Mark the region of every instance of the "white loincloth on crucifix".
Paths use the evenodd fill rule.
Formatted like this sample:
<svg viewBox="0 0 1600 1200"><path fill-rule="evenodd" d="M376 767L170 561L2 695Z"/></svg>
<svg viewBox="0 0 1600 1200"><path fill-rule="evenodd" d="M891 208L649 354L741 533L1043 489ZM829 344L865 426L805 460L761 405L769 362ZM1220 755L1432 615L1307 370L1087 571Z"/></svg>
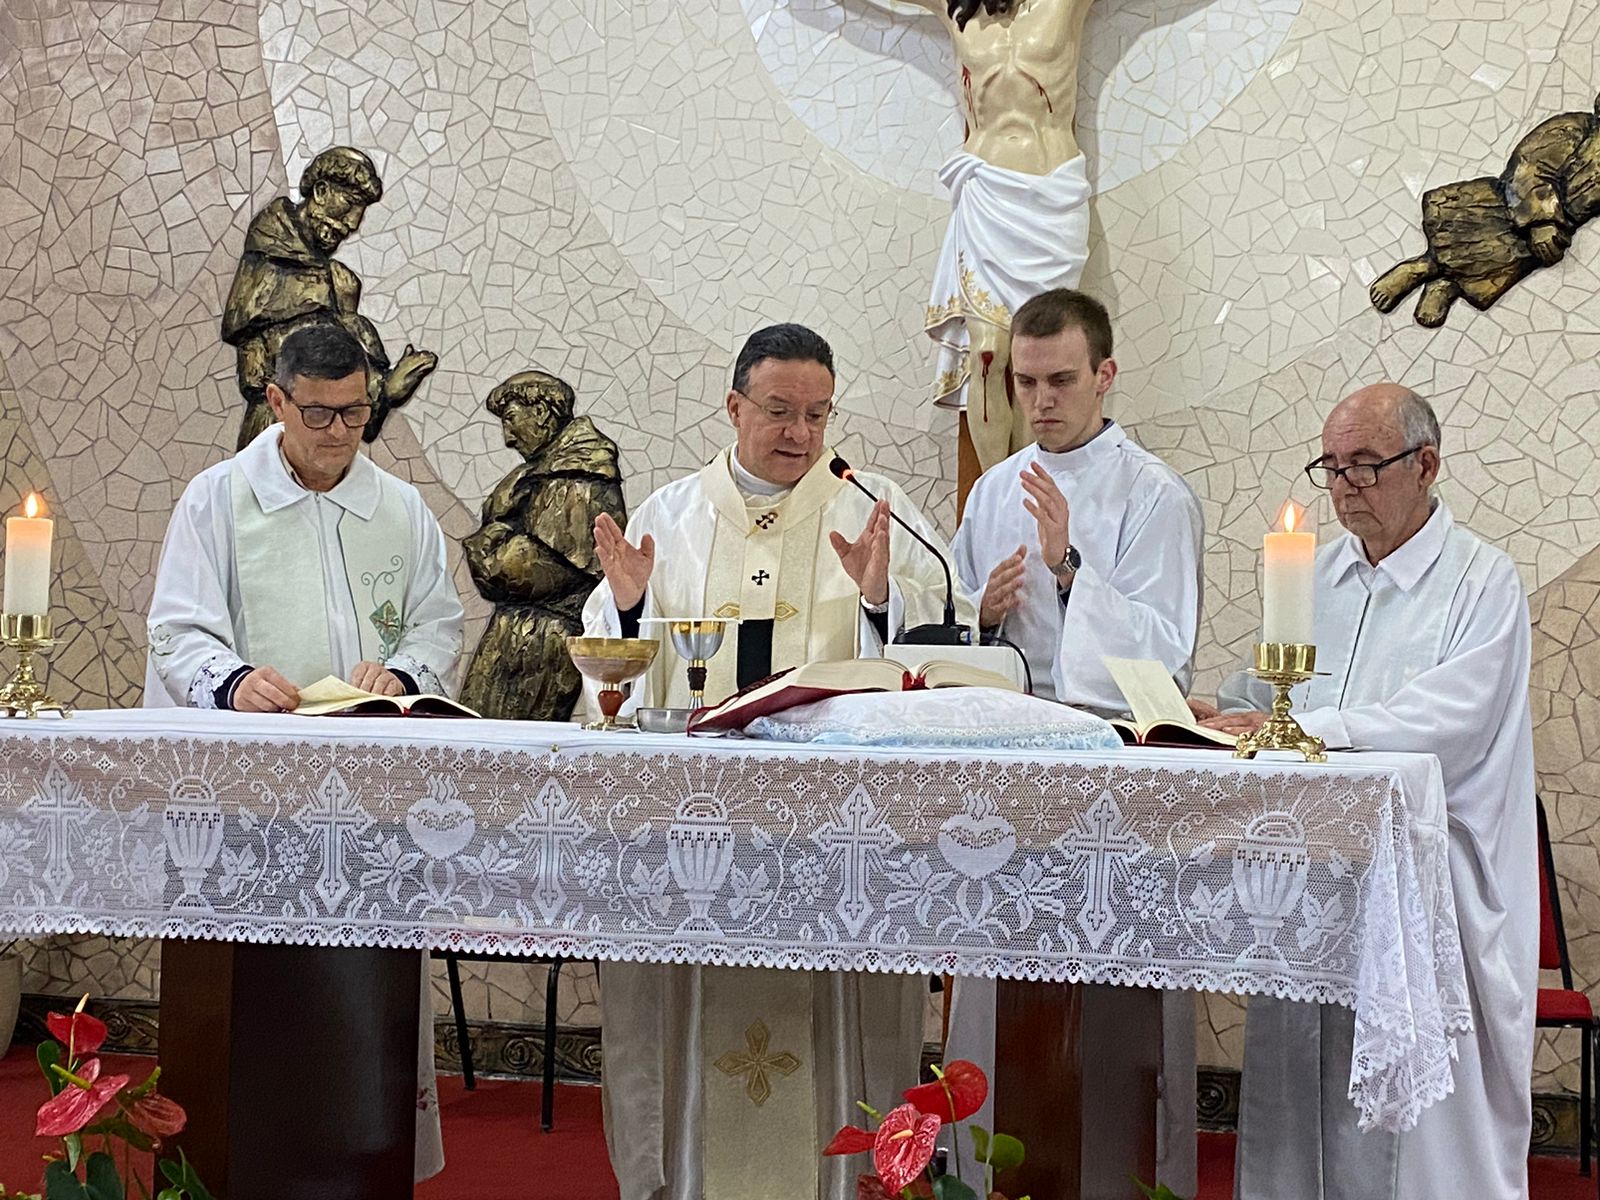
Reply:
<svg viewBox="0 0 1600 1200"><path fill-rule="evenodd" d="M858 1098L883 1108L917 1080L927 983L919 976L618 963L601 968L606 1134L622 1200L743 1200L756 1196L854 1200L856 1164L819 1155L836 1128L854 1119ZM630 636L642 617L740 616L710 668L706 696L713 703L753 679L802 662L878 654L884 634L942 617L944 574L933 557L895 526L890 536L890 597L886 628L880 633L827 539L831 530L856 538L870 517L872 502L828 471L831 450L792 489L775 486L744 471L730 448L694 475L660 488L632 514L626 533L635 545L648 533L656 543L656 564L642 605L628 614L618 614L608 584L596 588L584 610L586 635ZM628 706L688 703L685 664L664 641L653 666L636 687ZM863 483L938 546L943 540L901 490L886 478L862 474ZM817 844L840 874L860 869L871 849L855 830ZM671 909L657 920L682 929L686 910L674 894ZM972 624L976 612L958 596L958 618ZM731 924L731 914L714 904L712 918Z"/></svg>

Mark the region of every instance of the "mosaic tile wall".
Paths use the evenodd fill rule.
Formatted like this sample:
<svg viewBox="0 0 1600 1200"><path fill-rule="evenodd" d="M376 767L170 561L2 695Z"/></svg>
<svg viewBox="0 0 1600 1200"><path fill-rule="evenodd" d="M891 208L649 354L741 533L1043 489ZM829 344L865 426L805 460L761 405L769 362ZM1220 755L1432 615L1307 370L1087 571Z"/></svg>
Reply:
<svg viewBox="0 0 1600 1200"><path fill-rule="evenodd" d="M733 348L757 322L807 319L833 339L841 366L839 448L894 475L949 528L953 518L953 421L922 402L931 369L919 325L947 209L933 175L958 138L949 61L936 27L899 0L712 0L696 7L577 0L0 0L0 505L41 487L62 521L57 682L81 703L131 703L142 679L143 614L167 512L185 480L231 447L239 403L216 322L248 219L328 143L350 142L374 155L388 191L341 254L365 279L364 307L393 349L409 341L441 352L442 364L375 453L421 487L454 536L472 528L482 496L515 461L481 402L494 383L529 365L563 373L623 450L631 500L700 464L726 435L719 404ZM1381 270L1421 249L1417 201L1426 187L1498 170L1515 138L1540 117L1594 102L1600 5L1573 0L1384 0L1121 0L1097 6L1086 35L1079 122L1097 188L1087 286L1107 298L1117 318L1121 366L1113 411L1192 480L1206 507L1208 596L1200 659L1202 689L1239 660L1259 620L1254 576L1259 535L1295 480L1327 406L1353 384L1389 375L1431 395L1446 422L1446 496L1464 523L1508 548L1535 599L1540 754L1580 979L1600 997L1597 665L1600 229L1580 231L1564 265L1526 280L1487 315L1463 309L1434 333L1369 309L1365 288ZM155 984L149 949L91 942L34 949L30 986L139 995ZM468 1003L478 1017L538 1019L538 969L473 970ZM1201 1018L1202 1061L1237 1062L1241 1011L1213 999ZM1540 1050L1541 1085L1576 1082L1571 1038ZM562 1019L593 1021L593 982L571 978Z"/></svg>

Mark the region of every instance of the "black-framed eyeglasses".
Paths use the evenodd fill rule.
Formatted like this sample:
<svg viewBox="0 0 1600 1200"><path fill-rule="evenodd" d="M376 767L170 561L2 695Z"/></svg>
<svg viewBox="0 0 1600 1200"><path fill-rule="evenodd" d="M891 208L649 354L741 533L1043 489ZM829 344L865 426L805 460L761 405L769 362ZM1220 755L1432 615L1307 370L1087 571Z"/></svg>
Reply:
<svg viewBox="0 0 1600 1200"><path fill-rule="evenodd" d="M369 402L338 407L319 405L308 405L298 402L288 390L280 388L288 401L299 411L302 421L309 430L321 430L330 427L337 417L348 428L365 428L371 417L374 408Z"/></svg>
<svg viewBox="0 0 1600 1200"><path fill-rule="evenodd" d="M1416 453L1426 446L1418 445L1375 463L1359 463L1340 468L1328 465L1319 459L1307 465L1304 470L1313 485L1324 490L1331 489L1336 478L1342 478L1349 486L1359 490L1375 486L1381 470Z"/></svg>

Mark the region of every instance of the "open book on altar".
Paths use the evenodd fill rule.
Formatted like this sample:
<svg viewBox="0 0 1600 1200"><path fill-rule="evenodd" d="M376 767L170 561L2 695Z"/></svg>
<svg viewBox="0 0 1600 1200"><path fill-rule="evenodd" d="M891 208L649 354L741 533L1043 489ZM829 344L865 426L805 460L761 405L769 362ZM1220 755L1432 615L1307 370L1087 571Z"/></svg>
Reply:
<svg viewBox="0 0 1600 1200"><path fill-rule="evenodd" d="M370 693L334 676L330 675L300 689L300 704L293 711L299 715L415 716L420 717L480 717L477 712L444 696L435 694L405 695L393 697Z"/></svg>
<svg viewBox="0 0 1600 1200"><path fill-rule="evenodd" d="M753 683L714 706L701 710L689 719L689 733L740 730L757 718L832 696L871 692L896 692L959 686L999 688L1015 692L1020 690L1010 678L999 673L963 663L933 659L908 668L890 659L874 657L803 664Z"/></svg>
<svg viewBox="0 0 1600 1200"><path fill-rule="evenodd" d="M1137 660L1105 656L1102 661L1128 702L1134 720L1111 719L1110 723L1127 744L1175 747L1212 747L1232 750L1237 744L1236 736L1201 727L1194 717L1176 684L1164 666L1155 660Z"/></svg>

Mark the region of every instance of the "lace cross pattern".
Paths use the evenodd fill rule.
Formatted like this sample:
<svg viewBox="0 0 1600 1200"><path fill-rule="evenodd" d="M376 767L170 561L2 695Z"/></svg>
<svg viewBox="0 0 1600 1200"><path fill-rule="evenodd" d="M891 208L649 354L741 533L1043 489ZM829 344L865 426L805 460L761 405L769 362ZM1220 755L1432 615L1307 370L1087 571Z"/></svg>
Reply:
<svg viewBox="0 0 1600 1200"><path fill-rule="evenodd" d="M367 734L365 722L262 736L210 731L106 736L87 721L0 737L0 933L71 933L536 953L615 960L966 975L1251 993L1350 1006L1357 1016L1350 1093L1365 1126L1404 1130L1451 1089L1455 1038L1472 1027L1442 823L1425 834L1409 819L1402 771L1391 764L1240 763L1217 753L1174 756L778 748L752 743L584 739L550 725L569 745L488 734L500 722L453 726L449 742Z"/></svg>

